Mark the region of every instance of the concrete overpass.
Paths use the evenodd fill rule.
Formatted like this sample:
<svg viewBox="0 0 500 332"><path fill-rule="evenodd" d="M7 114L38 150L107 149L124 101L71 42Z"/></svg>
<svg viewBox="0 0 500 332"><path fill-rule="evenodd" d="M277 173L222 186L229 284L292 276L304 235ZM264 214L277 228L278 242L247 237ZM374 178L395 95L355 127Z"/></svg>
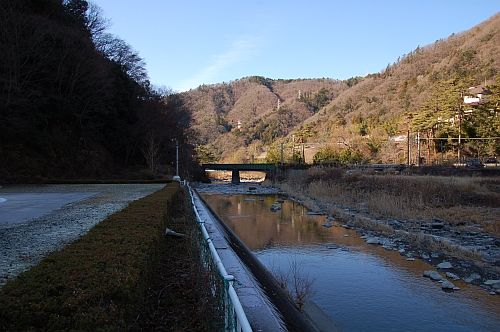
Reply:
<svg viewBox="0 0 500 332"><path fill-rule="evenodd" d="M276 166L273 164L202 164L202 166L205 170L209 170L232 171L232 180L231 182L235 184L240 183L240 171L260 171L264 172L269 175L274 174L276 170Z"/></svg>

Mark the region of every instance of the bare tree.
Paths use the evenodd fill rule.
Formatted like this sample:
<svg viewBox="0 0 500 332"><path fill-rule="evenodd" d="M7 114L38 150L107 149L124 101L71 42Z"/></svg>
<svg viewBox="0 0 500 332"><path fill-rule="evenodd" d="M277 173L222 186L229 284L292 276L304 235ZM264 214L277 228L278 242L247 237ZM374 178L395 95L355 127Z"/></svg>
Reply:
<svg viewBox="0 0 500 332"><path fill-rule="evenodd" d="M142 153L146 161L146 164L154 175L158 170L160 155L160 143L154 134L150 131L146 136L143 149L142 148Z"/></svg>
<svg viewBox="0 0 500 332"><path fill-rule="evenodd" d="M288 272L277 269L273 266L271 268L271 272L275 277L280 287L287 291L289 295L299 309L302 310L307 300L314 294L313 285L314 280L307 274L303 270L295 258L289 262Z"/></svg>
<svg viewBox="0 0 500 332"><path fill-rule="evenodd" d="M131 46L121 39L114 36L114 35L107 33L103 33L94 41L97 49L100 52L107 58L123 67L124 71L133 79L138 83L144 84L148 79L144 60L139 55Z"/></svg>
<svg viewBox="0 0 500 332"><path fill-rule="evenodd" d="M109 27L110 23L109 19L104 18L102 13L102 9L97 5L89 1L86 13L85 24L87 29L90 33L94 42L101 37L102 37L105 32Z"/></svg>

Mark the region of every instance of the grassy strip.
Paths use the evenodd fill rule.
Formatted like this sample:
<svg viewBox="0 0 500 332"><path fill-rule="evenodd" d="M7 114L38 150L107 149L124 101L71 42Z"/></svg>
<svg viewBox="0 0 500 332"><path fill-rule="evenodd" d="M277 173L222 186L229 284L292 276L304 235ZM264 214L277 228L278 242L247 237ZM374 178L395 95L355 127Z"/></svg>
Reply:
<svg viewBox="0 0 500 332"><path fill-rule="evenodd" d="M209 272L211 268L200 261L200 252L208 250L199 227L196 222L188 193L184 190L179 192L176 198L176 203L171 210L167 219L167 227L187 236L182 238L168 237L160 243L160 252L164 253L160 258L154 269L150 283L145 295L144 304L137 316L136 322L131 330L154 331L224 331L224 320L222 308L222 294L218 293L221 284L217 284L218 274L214 275Z"/></svg>
<svg viewBox="0 0 500 332"><path fill-rule="evenodd" d="M165 241L163 233L169 211L173 209L173 202L179 187L173 182L163 189L137 201L131 202L127 208L112 215L89 231L89 233L60 251L52 253L38 265L7 284L0 292L0 330L117 330L128 329L137 318L137 313L144 304L144 297L150 284L152 275L160 259L161 243Z"/></svg>

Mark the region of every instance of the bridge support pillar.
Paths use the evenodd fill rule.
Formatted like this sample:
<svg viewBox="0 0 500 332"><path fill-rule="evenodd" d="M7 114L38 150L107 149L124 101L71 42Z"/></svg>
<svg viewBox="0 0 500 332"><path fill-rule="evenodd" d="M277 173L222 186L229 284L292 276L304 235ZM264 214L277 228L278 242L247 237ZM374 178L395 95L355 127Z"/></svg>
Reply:
<svg viewBox="0 0 500 332"><path fill-rule="evenodd" d="M232 170L232 178L231 182L234 184L239 184L240 182L240 174L239 170Z"/></svg>

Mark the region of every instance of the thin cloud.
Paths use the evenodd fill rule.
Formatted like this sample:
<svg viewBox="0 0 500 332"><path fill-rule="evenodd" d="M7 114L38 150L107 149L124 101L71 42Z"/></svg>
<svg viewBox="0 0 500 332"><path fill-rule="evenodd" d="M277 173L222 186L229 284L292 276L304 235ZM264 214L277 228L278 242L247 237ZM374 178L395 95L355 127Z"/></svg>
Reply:
<svg viewBox="0 0 500 332"><path fill-rule="evenodd" d="M214 57L213 61L206 67L201 70L198 74L189 79L182 81L180 85L180 91L185 91L205 83L210 83L217 79L218 76L231 66L247 59L256 53L259 49L261 45L261 41L260 38L252 37L254 38L243 38L235 41L227 51Z"/></svg>

